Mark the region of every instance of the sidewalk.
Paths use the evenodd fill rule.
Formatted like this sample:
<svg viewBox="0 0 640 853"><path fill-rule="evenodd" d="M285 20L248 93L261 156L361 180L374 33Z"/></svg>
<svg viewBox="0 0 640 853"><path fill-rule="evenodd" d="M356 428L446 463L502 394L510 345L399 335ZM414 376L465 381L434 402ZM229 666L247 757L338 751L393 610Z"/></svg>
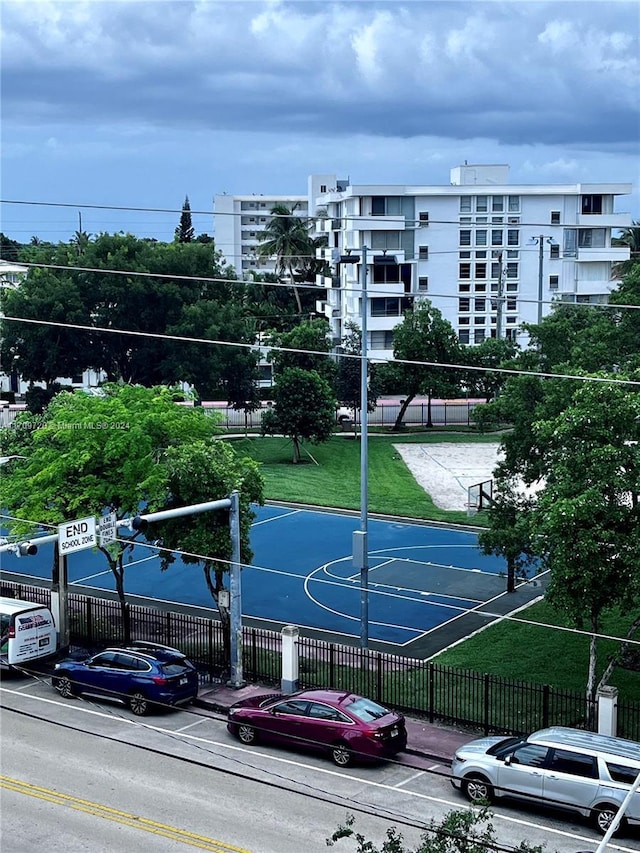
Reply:
<svg viewBox="0 0 640 853"><path fill-rule="evenodd" d="M406 725L408 736L408 743L405 755L449 765L458 747L481 735L462 731L455 728L412 718L406 716ZM260 694L280 693L280 691L263 686L251 685L236 689L221 683L201 688L195 706L226 714L229 706L242 699Z"/></svg>

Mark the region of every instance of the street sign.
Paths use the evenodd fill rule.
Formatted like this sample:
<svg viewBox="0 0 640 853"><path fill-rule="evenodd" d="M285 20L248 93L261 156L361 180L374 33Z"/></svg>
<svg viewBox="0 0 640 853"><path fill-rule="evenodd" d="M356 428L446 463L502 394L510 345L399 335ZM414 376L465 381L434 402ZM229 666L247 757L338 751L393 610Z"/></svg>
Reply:
<svg viewBox="0 0 640 853"><path fill-rule="evenodd" d="M98 523L98 528L100 539L100 544L104 546L115 540L116 534L117 517L115 511L99 518Z"/></svg>
<svg viewBox="0 0 640 853"><path fill-rule="evenodd" d="M58 525L58 542L60 555L66 555L73 552L98 546L97 545L95 516L68 522Z"/></svg>

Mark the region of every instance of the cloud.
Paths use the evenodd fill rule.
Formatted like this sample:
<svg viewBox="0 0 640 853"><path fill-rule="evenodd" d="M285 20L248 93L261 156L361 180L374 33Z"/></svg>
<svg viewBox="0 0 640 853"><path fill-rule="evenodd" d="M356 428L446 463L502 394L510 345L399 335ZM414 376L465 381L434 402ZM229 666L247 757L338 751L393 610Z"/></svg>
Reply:
<svg viewBox="0 0 640 853"><path fill-rule="evenodd" d="M304 2L176 2L157 0L146 2L19 2L4 0L3 66L5 121L37 124L43 122L143 123L154 128L180 123L190 129L343 135L364 132L377 136L419 137L426 133L458 139L484 135L505 143L528 142L548 144L638 142L638 33L620 23L634 20L634 3L437 2L338 2L330 5Z"/></svg>

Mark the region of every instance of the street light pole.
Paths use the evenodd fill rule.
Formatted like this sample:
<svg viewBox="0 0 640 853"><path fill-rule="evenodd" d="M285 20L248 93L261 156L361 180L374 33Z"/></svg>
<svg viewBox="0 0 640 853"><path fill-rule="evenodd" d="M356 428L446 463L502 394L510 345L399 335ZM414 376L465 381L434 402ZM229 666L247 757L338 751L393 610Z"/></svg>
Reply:
<svg viewBox="0 0 640 853"><path fill-rule="evenodd" d="M542 321L543 303L543 256L544 244L545 238L550 245L553 241L553 238L545 235L540 235L537 237L533 237L532 240L539 245L538 283L538 303L537 322L539 325Z"/></svg>
<svg viewBox="0 0 640 853"><path fill-rule="evenodd" d="M369 636L369 603L368 580L368 362L367 317L368 306L367 291L367 247L363 245L361 257L361 306L362 322L360 408L361 412L361 478L360 523L360 571L361 605L360 643L362 649L368 648Z"/></svg>

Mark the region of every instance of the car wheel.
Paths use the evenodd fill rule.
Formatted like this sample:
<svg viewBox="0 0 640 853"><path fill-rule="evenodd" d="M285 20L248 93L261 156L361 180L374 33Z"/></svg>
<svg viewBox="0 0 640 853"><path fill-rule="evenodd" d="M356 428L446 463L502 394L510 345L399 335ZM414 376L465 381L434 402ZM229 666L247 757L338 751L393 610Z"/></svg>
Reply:
<svg viewBox="0 0 640 853"><path fill-rule="evenodd" d="M493 797L493 788L485 778L481 776L472 776L462 781L462 789L467 798L473 803L484 802L492 803Z"/></svg>
<svg viewBox="0 0 640 853"><path fill-rule="evenodd" d="M68 673L62 673L54 679L54 685L55 687L63 698L71 698L75 695L75 691L73 683Z"/></svg>
<svg viewBox="0 0 640 853"><path fill-rule="evenodd" d="M140 692L135 692L129 698L129 705L132 713L138 716L144 716L149 711L149 703L144 694Z"/></svg>
<svg viewBox="0 0 640 853"><path fill-rule="evenodd" d="M252 727L245 724L240 724L237 729L237 736L242 743L249 745L255 743L257 740L257 731Z"/></svg>
<svg viewBox="0 0 640 853"><path fill-rule="evenodd" d="M344 743L340 743L333 746L331 750L331 756L334 763L340 767L346 767L350 765L352 761L352 754L351 752Z"/></svg>
<svg viewBox="0 0 640 853"><path fill-rule="evenodd" d="M609 804L601 804L594 809L592 813L592 817L594 825L599 832L603 834L607 832L617 813L618 809L616 806Z"/></svg>

